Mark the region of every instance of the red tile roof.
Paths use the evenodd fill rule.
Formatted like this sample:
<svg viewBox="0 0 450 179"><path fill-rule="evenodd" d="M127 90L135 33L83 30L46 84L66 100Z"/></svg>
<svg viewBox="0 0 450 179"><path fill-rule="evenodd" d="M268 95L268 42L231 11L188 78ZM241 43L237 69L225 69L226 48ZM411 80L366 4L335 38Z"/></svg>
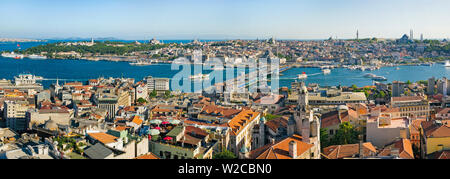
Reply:
<svg viewBox="0 0 450 179"><path fill-rule="evenodd" d="M254 150L250 152L250 158L261 159L292 159L292 158L289 153L289 143L294 140L297 144L297 156L301 155L313 147L315 145L303 142L302 141L302 137L298 135L294 134L293 136L289 137L278 142L274 144L269 144L260 148Z"/></svg>
<svg viewBox="0 0 450 179"><path fill-rule="evenodd" d="M347 144L345 145L335 145L324 148L322 152L328 159L336 159L349 158L359 154L359 144ZM365 142L367 143L363 143L363 152L364 156L373 156L377 152L375 148L370 142Z"/></svg>

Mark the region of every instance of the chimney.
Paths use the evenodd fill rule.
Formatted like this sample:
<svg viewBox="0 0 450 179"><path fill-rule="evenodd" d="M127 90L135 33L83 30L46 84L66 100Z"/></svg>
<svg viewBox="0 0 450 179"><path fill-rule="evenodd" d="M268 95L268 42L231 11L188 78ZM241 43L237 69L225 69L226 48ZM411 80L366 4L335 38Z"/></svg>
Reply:
<svg viewBox="0 0 450 179"><path fill-rule="evenodd" d="M275 139L273 138L271 138L271 144L275 144Z"/></svg>
<svg viewBox="0 0 450 179"><path fill-rule="evenodd" d="M291 141L290 143L289 141L289 153L290 157L294 158L293 159L297 158L297 143L295 141Z"/></svg>

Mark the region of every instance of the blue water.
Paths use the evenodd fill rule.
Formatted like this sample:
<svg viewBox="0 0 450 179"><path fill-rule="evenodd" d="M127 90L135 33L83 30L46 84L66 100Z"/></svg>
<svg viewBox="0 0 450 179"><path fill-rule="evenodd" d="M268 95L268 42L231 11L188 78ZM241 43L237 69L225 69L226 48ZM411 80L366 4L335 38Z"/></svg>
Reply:
<svg viewBox="0 0 450 179"><path fill-rule="evenodd" d="M94 61L78 60L60 60L56 59L40 60L34 60L25 58L21 60L0 57L0 78L11 79L16 75L20 73L27 72L49 79L41 82L47 88L50 84L54 83L54 79L59 78L61 82L65 80L72 81L86 81L90 79L101 77L120 77L133 78L137 81L141 80L146 76L161 77L170 78L180 71L171 69L171 64L159 64L147 66L133 66L125 62ZM373 81L362 76L367 73L372 73L380 76L384 76L389 80L384 83L395 81L405 81L409 80L413 82L420 80L426 80L433 76L437 78L450 77L450 68L446 68L440 64L436 64L430 67L428 66L400 66L398 71L393 67L386 67L373 71L367 71L351 70L342 68L332 69L330 74L326 75L322 74L320 69L316 68L293 68L283 72L278 85L290 87L291 82L295 81L296 76L304 71L309 75L305 83L318 83L323 86L327 86L342 85L349 86L354 84L358 86L372 85ZM0 43L0 51L17 49L17 43ZM54 41L38 42L19 43L22 49ZM172 42L181 43L187 42L173 40ZM203 71L203 73L208 73L212 71Z"/></svg>
<svg viewBox="0 0 450 179"><path fill-rule="evenodd" d="M393 81L405 81L410 80L411 82L415 82L419 80L426 80L431 77L441 78L450 76L450 68L446 68L441 64L435 64L432 66L399 66L400 70L396 70L396 67L382 67L381 69L372 71L368 71L350 70L345 68L341 68L331 69L331 74L326 75L322 73L319 68L293 68L286 71L283 74L280 78L280 86L286 86L290 87L291 82L295 81L296 76L303 72L307 72L308 76L306 83L317 83L323 86L334 86L339 85L350 86L354 84L360 86L372 85L373 81L369 78L362 77L366 74L371 73L380 76L385 76L388 80L382 83L389 83Z"/></svg>

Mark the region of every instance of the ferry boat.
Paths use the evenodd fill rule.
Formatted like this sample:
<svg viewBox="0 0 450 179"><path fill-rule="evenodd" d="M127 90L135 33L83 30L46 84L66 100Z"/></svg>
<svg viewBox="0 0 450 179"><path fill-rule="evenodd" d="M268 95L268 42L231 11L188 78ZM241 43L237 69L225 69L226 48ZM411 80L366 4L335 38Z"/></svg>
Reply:
<svg viewBox="0 0 450 179"><path fill-rule="evenodd" d="M371 73L368 73L364 75L364 77L368 78L372 78L377 76Z"/></svg>
<svg viewBox="0 0 450 179"><path fill-rule="evenodd" d="M450 61L448 60L447 60L444 65L446 67L450 67Z"/></svg>
<svg viewBox="0 0 450 179"><path fill-rule="evenodd" d="M371 80L378 81L387 81L387 78L386 78L382 76L375 76L371 78L373 79Z"/></svg>
<svg viewBox="0 0 450 179"><path fill-rule="evenodd" d="M298 75L297 78L298 79L306 79L307 77L307 75L304 71L303 73Z"/></svg>
<svg viewBox="0 0 450 179"><path fill-rule="evenodd" d="M47 57L46 56L31 54L33 55L28 55L27 58L34 59L47 59Z"/></svg>
<svg viewBox="0 0 450 179"><path fill-rule="evenodd" d="M2 53L2 57L11 58L17 59L21 59L24 58L24 55L20 54L16 54L13 52L9 53Z"/></svg>
<svg viewBox="0 0 450 179"><path fill-rule="evenodd" d="M321 71L325 74L330 74L331 72L331 70L329 69L324 69Z"/></svg>

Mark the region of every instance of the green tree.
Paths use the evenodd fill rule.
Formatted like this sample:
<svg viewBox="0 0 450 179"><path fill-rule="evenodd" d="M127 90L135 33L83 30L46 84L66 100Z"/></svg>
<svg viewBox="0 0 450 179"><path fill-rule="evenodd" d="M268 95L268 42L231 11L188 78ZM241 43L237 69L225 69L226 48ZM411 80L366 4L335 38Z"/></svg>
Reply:
<svg viewBox="0 0 450 179"><path fill-rule="evenodd" d="M320 131L320 144L322 149L329 146L330 144L328 130L325 128L321 128Z"/></svg>
<svg viewBox="0 0 450 179"><path fill-rule="evenodd" d="M270 113L267 114L264 116L267 122L268 121L269 121L282 116L278 115L268 114Z"/></svg>
<svg viewBox="0 0 450 179"><path fill-rule="evenodd" d="M339 125L339 129L331 140L331 145L338 145L349 144L353 144L358 142L358 138L359 132L355 129L353 125L352 125L348 122L344 122Z"/></svg>
<svg viewBox="0 0 450 179"><path fill-rule="evenodd" d="M144 98L140 98L137 100L137 104L138 103L142 104L147 103L147 100L143 99Z"/></svg>
<svg viewBox="0 0 450 179"><path fill-rule="evenodd" d="M155 96L156 98L157 94L156 90L154 90L150 93L150 97L154 98Z"/></svg>
<svg viewBox="0 0 450 179"><path fill-rule="evenodd" d="M385 95L384 91L381 91L379 92L380 98L385 98L386 94Z"/></svg>
<svg viewBox="0 0 450 179"><path fill-rule="evenodd" d="M358 88L354 83L351 87L353 90L354 91L356 91Z"/></svg>
<svg viewBox="0 0 450 179"><path fill-rule="evenodd" d="M234 153L231 152L225 149L222 152L214 154L212 158L215 159L235 159L237 158Z"/></svg>
<svg viewBox="0 0 450 179"><path fill-rule="evenodd" d="M164 94L165 98L169 98L171 95L171 91L167 90L167 92L166 90Z"/></svg>

